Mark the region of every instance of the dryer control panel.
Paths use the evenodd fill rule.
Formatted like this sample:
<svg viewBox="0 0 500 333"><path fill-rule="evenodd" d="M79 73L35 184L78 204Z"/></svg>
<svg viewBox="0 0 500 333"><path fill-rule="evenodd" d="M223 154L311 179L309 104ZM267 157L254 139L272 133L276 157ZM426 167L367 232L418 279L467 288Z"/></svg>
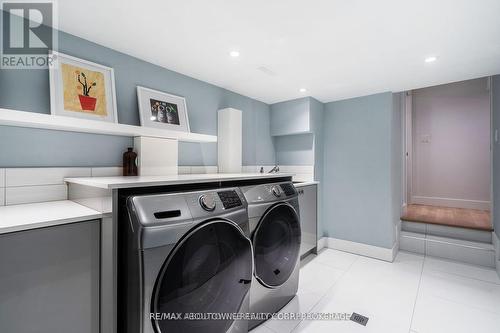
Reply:
<svg viewBox="0 0 500 333"><path fill-rule="evenodd" d="M286 196L291 196L296 194L297 193L295 188L293 184L291 183L283 183L281 184L280 185L281 189L282 189Z"/></svg>
<svg viewBox="0 0 500 333"><path fill-rule="evenodd" d="M296 199L298 194L292 182L288 180L288 182L275 183L255 185L240 187L248 204L253 204L269 202L284 201Z"/></svg>

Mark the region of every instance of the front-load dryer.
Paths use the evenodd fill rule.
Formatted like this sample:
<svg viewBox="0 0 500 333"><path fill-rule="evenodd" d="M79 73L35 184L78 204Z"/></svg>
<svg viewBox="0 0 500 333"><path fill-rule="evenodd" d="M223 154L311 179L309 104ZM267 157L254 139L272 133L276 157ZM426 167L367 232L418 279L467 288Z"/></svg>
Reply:
<svg viewBox="0 0 500 333"><path fill-rule="evenodd" d="M131 195L126 199L127 231L124 285L122 292L126 294L124 312L120 317L126 320L126 333L221 333L228 332L233 333L248 332L247 321L237 319L237 314L248 313L249 291L252 275L252 248L249 236L247 204L239 188L213 190L163 194Z"/></svg>
<svg viewBox="0 0 500 333"><path fill-rule="evenodd" d="M277 312L289 302L296 294L298 288L299 276L301 232L300 225L298 195L292 182L277 183L249 186L241 188L248 204L248 210L251 238L254 251L254 272L250 295L250 311L254 316L254 320L249 322L249 328L253 328L266 320L265 314Z"/></svg>

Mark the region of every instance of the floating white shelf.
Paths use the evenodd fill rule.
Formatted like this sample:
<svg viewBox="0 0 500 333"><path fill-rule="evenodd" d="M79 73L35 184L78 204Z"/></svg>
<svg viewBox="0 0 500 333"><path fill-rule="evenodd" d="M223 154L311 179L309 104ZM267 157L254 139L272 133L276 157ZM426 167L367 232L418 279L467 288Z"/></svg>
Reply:
<svg viewBox="0 0 500 333"><path fill-rule="evenodd" d="M0 125L23 127L76 132L132 137L141 136L175 139L185 142L217 142L217 136L203 134L189 133L137 126L84 119L44 114L0 108Z"/></svg>

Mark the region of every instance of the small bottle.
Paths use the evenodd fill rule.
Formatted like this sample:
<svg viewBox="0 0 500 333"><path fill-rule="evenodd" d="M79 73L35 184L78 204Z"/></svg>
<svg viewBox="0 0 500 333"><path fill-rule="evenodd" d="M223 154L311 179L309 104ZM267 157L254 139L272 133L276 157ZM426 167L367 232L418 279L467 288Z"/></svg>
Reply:
<svg viewBox="0 0 500 333"><path fill-rule="evenodd" d="M129 147L128 147L127 151L123 155L123 176L136 176L138 175L138 171L136 162L137 158L137 153L133 152L133 148Z"/></svg>

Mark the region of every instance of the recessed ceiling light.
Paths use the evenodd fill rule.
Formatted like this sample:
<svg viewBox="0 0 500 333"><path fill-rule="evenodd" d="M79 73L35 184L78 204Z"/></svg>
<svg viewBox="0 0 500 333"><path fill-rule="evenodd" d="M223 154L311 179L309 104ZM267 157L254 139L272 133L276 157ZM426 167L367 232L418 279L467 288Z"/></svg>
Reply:
<svg viewBox="0 0 500 333"><path fill-rule="evenodd" d="M299 92L304 93L308 90L305 88L301 88L300 87Z"/></svg>
<svg viewBox="0 0 500 333"><path fill-rule="evenodd" d="M231 57L237 57L241 54L237 51L231 51L230 54Z"/></svg>
<svg viewBox="0 0 500 333"><path fill-rule="evenodd" d="M431 63L436 61L437 59L437 57L435 56L430 56L426 58L425 57L425 62L427 63Z"/></svg>

